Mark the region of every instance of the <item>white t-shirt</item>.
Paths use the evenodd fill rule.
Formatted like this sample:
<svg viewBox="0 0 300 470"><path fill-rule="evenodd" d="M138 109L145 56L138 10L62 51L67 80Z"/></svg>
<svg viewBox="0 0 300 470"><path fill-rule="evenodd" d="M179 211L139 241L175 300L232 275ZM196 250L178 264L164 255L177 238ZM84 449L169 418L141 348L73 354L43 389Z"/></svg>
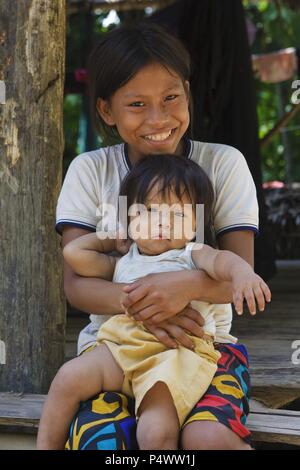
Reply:
<svg viewBox="0 0 300 470"><path fill-rule="evenodd" d="M121 182L130 169L130 162L128 156L126 143L112 146L85 153L78 156L71 162L62 187L57 206L56 221L56 229L60 234L63 225L72 225L93 231L102 230L116 226L116 221L112 221L112 216L102 209L101 205L108 204L118 207L118 197ZM214 188L215 194L215 201L213 209L213 225L217 236L233 230L251 230L258 233L258 207L255 186L245 158L237 149L227 145L192 141L187 141L186 156L200 165L209 177ZM229 334L232 318L232 310L230 304L226 305L216 318L216 341L225 343L237 341ZM99 325L109 318L103 311L103 315L90 315L91 323L80 333L78 348L79 352L95 342ZM117 209L115 213L117 219Z"/></svg>

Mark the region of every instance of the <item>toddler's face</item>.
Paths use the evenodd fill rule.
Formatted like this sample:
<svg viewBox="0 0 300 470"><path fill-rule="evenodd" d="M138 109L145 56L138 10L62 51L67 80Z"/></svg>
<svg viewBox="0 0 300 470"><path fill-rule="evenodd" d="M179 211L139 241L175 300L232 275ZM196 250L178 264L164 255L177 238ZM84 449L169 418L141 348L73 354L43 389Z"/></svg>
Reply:
<svg viewBox="0 0 300 470"><path fill-rule="evenodd" d="M148 194L148 198L144 205L133 205L129 213L130 217L129 232L130 237L136 242L140 252L149 255L156 255L172 249L180 249L185 247L186 243L192 240L195 235L196 224L195 213L192 207L191 202L187 194L183 193L180 200L172 189L167 197L163 198L159 190L159 185L157 182Z"/></svg>

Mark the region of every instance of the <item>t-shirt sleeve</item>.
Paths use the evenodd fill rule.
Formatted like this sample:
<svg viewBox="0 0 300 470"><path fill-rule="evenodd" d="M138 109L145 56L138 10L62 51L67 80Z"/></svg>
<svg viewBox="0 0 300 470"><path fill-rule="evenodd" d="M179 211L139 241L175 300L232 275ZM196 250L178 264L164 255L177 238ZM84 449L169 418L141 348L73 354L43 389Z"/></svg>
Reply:
<svg viewBox="0 0 300 470"><path fill-rule="evenodd" d="M244 156L237 149L228 146L227 149L217 161L215 176L215 197L216 197L214 209L214 226L217 237L227 232L239 230L251 230L258 234L259 221L258 220L258 205L256 193L256 188L251 174Z"/></svg>
<svg viewBox="0 0 300 470"><path fill-rule="evenodd" d="M86 229L92 231L96 231L97 219L97 209L99 205L99 190L97 181L96 170L93 161L88 154L81 154L74 159L71 163L66 174L58 200L56 211L56 230L60 235L64 225L70 225Z"/></svg>

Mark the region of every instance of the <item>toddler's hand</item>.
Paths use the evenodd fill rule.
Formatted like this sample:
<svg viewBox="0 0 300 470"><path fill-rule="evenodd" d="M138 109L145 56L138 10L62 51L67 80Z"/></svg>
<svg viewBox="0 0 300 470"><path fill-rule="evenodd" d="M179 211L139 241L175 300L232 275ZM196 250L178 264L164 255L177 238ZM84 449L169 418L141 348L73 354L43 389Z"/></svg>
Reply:
<svg viewBox="0 0 300 470"><path fill-rule="evenodd" d="M115 248L121 255L125 255L129 250L132 243L132 240L126 237L125 239L124 236L125 233L122 227L119 227L117 233L115 243Z"/></svg>
<svg viewBox="0 0 300 470"><path fill-rule="evenodd" d="M265 308L265 300L270 303L271 299L271 293L269 288L262 278L256 274L248 271L244 273L240 273L237 278L232 280L233 292L233 301L236 311L241 316L243 312L243 303L244 299L246 300L249 310L252 315L256 315L256 301L260 311L263 311Z"/></svg>
<svg viewBox="0 0 300 470"><path fill-rule="evenodd" d="M123 255L127 254L129 250L132 243L133 242L129 239L116 239L115 244L115 249L122 255Z"/></svg>

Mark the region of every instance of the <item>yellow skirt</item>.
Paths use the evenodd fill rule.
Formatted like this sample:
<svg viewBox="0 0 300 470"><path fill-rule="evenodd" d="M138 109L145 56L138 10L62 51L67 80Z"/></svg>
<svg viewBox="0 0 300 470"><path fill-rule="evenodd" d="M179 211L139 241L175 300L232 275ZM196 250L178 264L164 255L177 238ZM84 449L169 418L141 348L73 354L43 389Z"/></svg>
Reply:
<svg viewBox="0 0 300 470"><path fill-rule="evenodd" d="M137 417L140 404L148 391L158 382L166 383L172 397L177 411L180 427L188 414L207 390L217 370L217 362L220 357L220 353L214 349L213 342L191 336L195 344L195 352L179 345L177 349L169 349L161 343L148 331L134 320L123 314L114 316L103 324L98 333L97 340L99 344L103 343L108 347L117 363L124 372L123 393L135 398L135 409Z"/></svg>

